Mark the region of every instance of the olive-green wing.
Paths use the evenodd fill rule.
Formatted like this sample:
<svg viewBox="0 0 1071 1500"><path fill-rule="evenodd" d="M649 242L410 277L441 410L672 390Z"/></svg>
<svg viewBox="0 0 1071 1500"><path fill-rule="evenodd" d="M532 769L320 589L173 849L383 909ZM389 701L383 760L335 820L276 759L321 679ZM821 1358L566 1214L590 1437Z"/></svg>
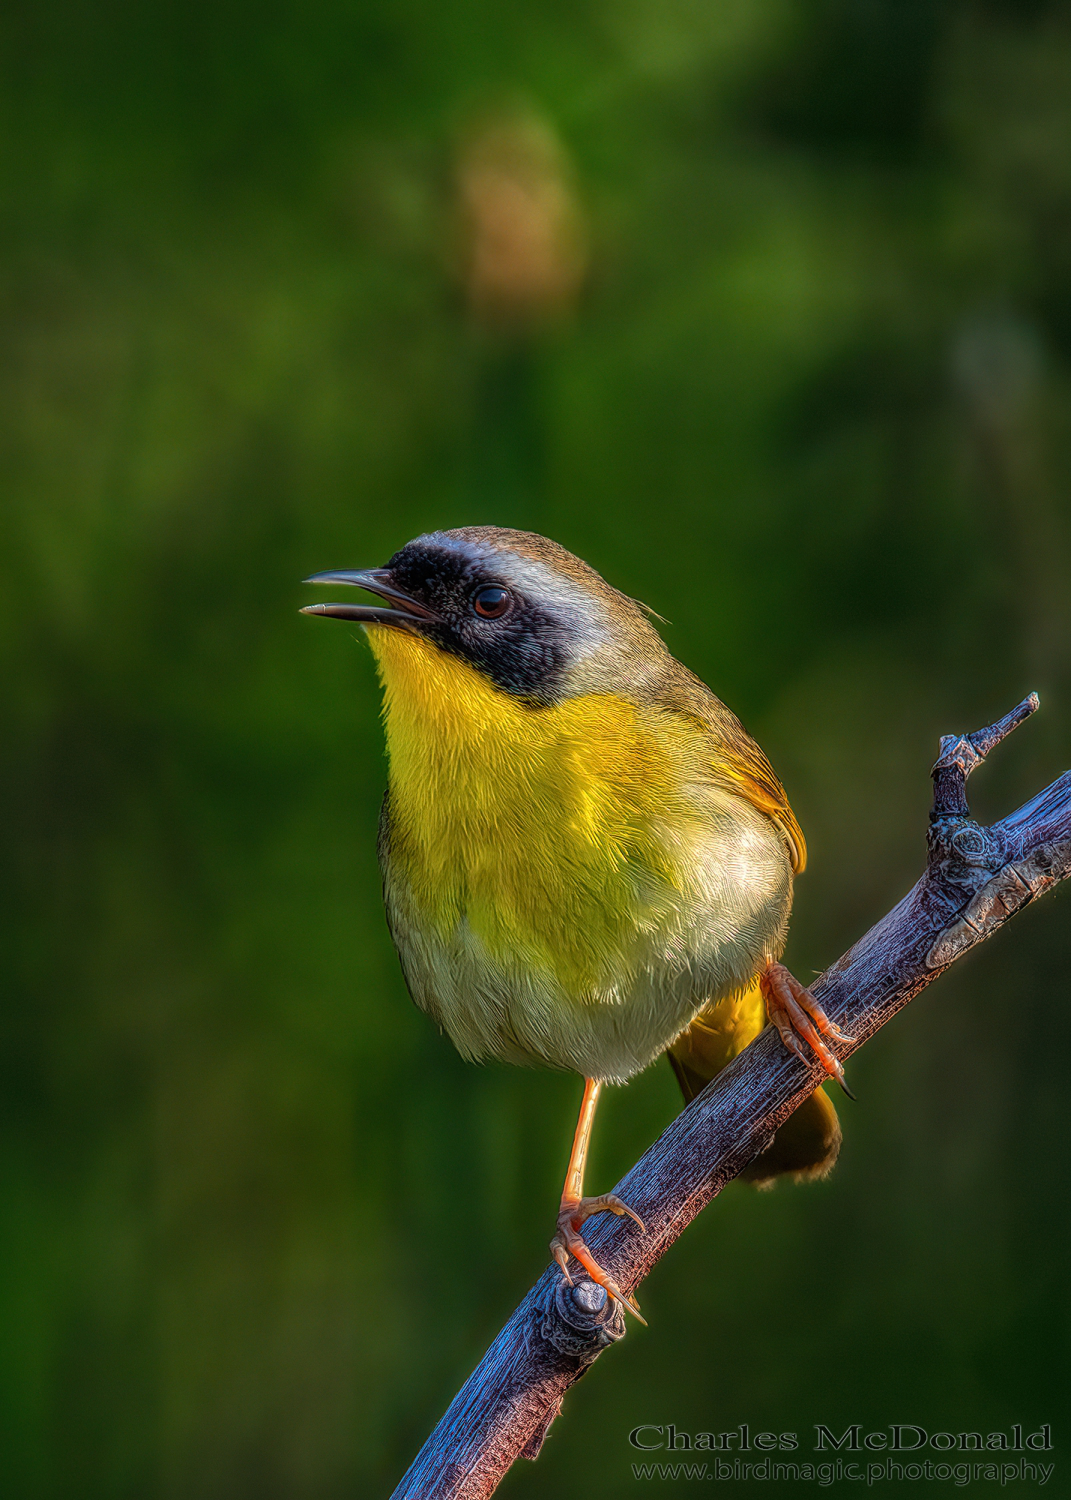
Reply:
<svg viewBox="0 0 1071 1500"><path fill-rule="evenodd" d="M714 777L771 818L780 827L788 845L794 874L802 873L806 865L807 854L804 836L781 784L763 751L741 728L739 738L728 741L717 749L714 756Z"/></svg>
<svg viewBox="0 0 1071 1500"><path fill-rule="evenodd" d="M806 866L806 845L802 831L788 801L785 791L765 754L732 712L693 674L675 660L657 685L656 700L662 707L692 720L703 728L709 747L709 767L713 780L745 799L772 819L782 831L789 851L794 873L801 873Z"/></svg>

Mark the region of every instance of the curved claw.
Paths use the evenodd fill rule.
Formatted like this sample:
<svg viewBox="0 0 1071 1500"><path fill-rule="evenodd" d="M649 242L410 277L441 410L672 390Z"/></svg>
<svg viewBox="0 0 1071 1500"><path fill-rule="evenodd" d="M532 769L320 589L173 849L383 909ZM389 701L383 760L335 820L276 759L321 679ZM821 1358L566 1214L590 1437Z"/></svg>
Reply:
<svg viewBox="0 0 1071 1500"><path fill-rule="evenodd" d="M617 1216L626 1216L632 1219L642 1231L646 1232L646 1227L643 1221L635 1211L615 1194L607 1193L596 1197L584 1198L569 1215L569 1222L576 1227L594 1214L605 1211L611 1212Z"/></svg>
<svg viewBox="0 0 1071 1500"><path fill-rule="evenodd" d="M550 1243L550 1249L552 1257L558 1264L568 1286L573 1287L573 1279L568 1267L569 1252L559 1231L552 1239Z"/></svg>
<svg viewBox="0 0 1071 1500"><path fill-rule="evenodd" d="M581 1264L593 1280L630 1310L637 1319L646 1326L646 1322L635 1299L624 1292L613 1279L595 1260L579 1231L580 1225L588 1218L600 1212L611 1212L618 1216L628 1216L644 1231L645 1226L639 1216L616 1195L611 1193L563 1203L558 1218L556 1231L550 1242L551 1255L560 1267L568 1285L574 1285L567 1265L571 1255Z"/></svg>
<svg viewBox="0 0 1071 1500"><path fill-rule="evenodd" d="M843 1066L822 1039L823 1035L849 1044L854 1040L831 1021L812 994L781 964L772 962L760 976L760 988L766 1003L768 1017L777 1028L783 1043L789 1051L806 1063L811 1061L800 1039L807 1044L829 1074L850 1098L856 1098L846 1084Z"/></svg>

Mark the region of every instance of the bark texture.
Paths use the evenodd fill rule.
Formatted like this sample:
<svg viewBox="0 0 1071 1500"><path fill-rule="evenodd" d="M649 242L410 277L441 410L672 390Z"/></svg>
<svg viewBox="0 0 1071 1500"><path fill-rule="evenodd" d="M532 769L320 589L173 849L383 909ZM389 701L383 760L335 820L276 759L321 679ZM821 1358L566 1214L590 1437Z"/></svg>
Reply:
<svg viewBox="0 0 1071 1500"><path fill-rule="evenodd" d="M935 768L926 871L904 899L810 986L828 1015L854 1040L833 1047L843 1061L965 952L987 937L1020 908L1071 874L1071 771L1005 819L987 829L970 819L965 780L991 749L1039 706L1033 694L999 723L970 735L944 737ZM571 1290L552 1265L522 1301L448 1409L394 1493L394 1500L477 1500L490 1495L517 1456L535 1457L568 1389L600 1352L624 1333L623 1313L593 1282L579 1279ZM809 1067L786 1051L769 1026L676 1119L614 1189L645 1220L645 1234L629 1220L603 1215L585 1225L585 1238L599 1261L630 1294L701 1209L766 1147L777 1128L825 1077L818 1065Z"/></svg>

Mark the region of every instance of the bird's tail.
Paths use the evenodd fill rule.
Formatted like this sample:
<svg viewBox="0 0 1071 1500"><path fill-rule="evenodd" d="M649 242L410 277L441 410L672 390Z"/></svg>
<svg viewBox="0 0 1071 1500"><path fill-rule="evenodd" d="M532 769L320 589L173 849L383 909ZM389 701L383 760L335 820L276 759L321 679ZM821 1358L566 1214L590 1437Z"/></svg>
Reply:
<svg viewBox="0 0 1071 1500"><path fill-rule="evenodd" d="M757 977L743 993L706 1007L669 1049L667 1055L687 1101L695 1097L766 1025L765 1007ZM760 1187L770 1187L778 1175L791 1174L795 1182L825 1178L838 1158L842 1135L834 1106L820 1086L777 1131L769 1147L740 1176Z"/></svg>

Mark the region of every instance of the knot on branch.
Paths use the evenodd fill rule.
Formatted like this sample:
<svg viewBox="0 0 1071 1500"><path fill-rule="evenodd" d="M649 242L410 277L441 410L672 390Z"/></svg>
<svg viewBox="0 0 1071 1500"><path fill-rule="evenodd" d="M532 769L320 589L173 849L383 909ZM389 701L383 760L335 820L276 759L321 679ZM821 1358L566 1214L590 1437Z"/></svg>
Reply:
<svg viewBox="0 0 1071 1500"><path fill-rule="evenodd" d="M953 886L965 886L973 890L989 873L1000 868L1003 862L1003 848L999 840L992 837L989 830L969 817L932 818L927 837L929 866L932 874L937 875Z"/></svg>
<svg viewBox="0 0 1071 1500"><path fill-rule="evenodd" d="M1071 874L1071 770L991 829L972 821L963 790L966 778L988 750L1038 706L1033 695L997 725L969 736L945 739L934 774L935 792L930 834L931 866L907 895L813 984L826 1009L855 1036L853 1053L933 980L948 964L1040 894ZM456 1398L396 1491L394 1500L486 1500L516 1456L535 1457L566 1392L601 1350L624 1335L622 1308L587 1278L571 1287L558 1272L546 1272ZM649 1235L657 1222L657 1244L653 1250L629 1234L618 1244L615 1273L624 1285L635 1286L709 1200L763 1150L780 1124L812 1093L820 1078L787 1055L769 1027L695 1098L615 1189L623 1200L643 1204ZM949 884L939 866L952 864L960 877Z"/></svg>
<svg viewBox="0 0 1071 1500"><path fill-rule="evenodd" d="M625 1332L625 1315L619 1303L608 1295L605 1289L590 1279L577 1279L571 1287L563 1277L557 1277L544 1300L540 1329L542 1336L560 1352L587 1362L594 1359L605 1348L622 1337Z"/></svg>
<svg viewBox="0 0 1071 1500"><path fill-rule="evenodd" d="M999 870L1005 862L1003 843L971 818L965 787L966 780L992 749L1038 708L1039 700L1036 693L1031 693L1022 703L995 724L965 736L950 735L941 737L939 756L932 770L934 797L927 840L930 870L952 884L977 889L986 873Z"/></svg>
<svg viewBox="0 0 1071 1500"><path fill-rule="evenodd" d="M1025 859L1007 864L975 892L959 919L939 936L927 955L926 964L929 969L944 967L977 942L985 938L1025 904L1047 890L1071 871L1071 840L1044 843Z"/></svg>

